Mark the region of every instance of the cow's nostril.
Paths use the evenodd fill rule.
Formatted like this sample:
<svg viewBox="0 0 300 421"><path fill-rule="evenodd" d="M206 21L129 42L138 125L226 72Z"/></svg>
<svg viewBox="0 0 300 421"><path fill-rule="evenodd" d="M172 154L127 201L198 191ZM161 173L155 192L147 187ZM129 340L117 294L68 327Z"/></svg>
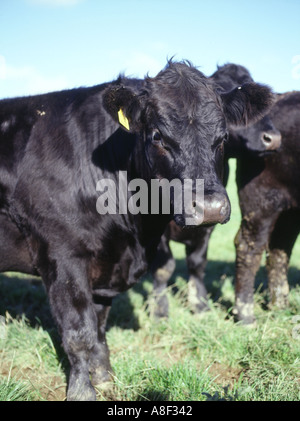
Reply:
<svg viewBox="0 0 300 421"><path fill-rule="evenodd" d="M195 209L196 205L196 201L193 201L192 203L192 207L194 207Z"/></svg>
<svg viewBox="0 0 300 421"><path fill-rule="evenodd" d="M266 150L270 151L271 150L275 150L279 148L281 144L281 133L277 131L272 131L274 132L264 132L262 135L261 139L264 146Z"/></svg>
<svg viewBox="0 0 300 421"><path fill-rule="evenodd" d="M272 142L272 137L270 135L266 134L265 135L264 133L263 138L264 143L268 144Z"/></svg>

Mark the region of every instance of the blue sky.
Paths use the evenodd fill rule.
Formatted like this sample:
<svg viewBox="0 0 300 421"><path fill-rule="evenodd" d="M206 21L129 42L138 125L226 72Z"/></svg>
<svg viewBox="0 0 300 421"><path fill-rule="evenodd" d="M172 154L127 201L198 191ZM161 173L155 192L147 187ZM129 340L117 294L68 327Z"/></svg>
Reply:
<svg viewBox="0 0 300 421"><path fill-rule="evenodd" d="M122 71L129 76L143 77L148 72L152 77L165 66L167 58L189 59L206 75L212 74L218 66L230 61L247 66L255 80L269 84L277 93L300 88L300 0L107 0L0 0L0 98L27 95L81 86L89 86L112 80Z"/></svg>

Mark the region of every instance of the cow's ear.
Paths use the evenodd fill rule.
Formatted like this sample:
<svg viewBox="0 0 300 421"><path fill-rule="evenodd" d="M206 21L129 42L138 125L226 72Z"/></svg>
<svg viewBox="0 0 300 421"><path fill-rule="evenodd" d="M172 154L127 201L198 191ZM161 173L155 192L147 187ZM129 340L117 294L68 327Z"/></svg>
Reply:
<svg viewBox="0 0 300 421"><path fill-rule="evenodd" d="M103 104L108 113L112 116L115 121L119 123L121 127L126 129L127 131L134 132L138 131L140 127L140 121L142 108L141 104L141 100L139 96L130 88L118 85L109 87L104 91L103 98Z"/></svg>
<svg viewBox="0 0 300 421"><path fill-rule="evenodd" d="M253 123L263 117L267 113L274 102L274 96L270 88L264 85L253 83L248 83L235 88L231 91L223 94L221 94L225 116L229 124L238 125L246 125L249 123Z"/></svg>

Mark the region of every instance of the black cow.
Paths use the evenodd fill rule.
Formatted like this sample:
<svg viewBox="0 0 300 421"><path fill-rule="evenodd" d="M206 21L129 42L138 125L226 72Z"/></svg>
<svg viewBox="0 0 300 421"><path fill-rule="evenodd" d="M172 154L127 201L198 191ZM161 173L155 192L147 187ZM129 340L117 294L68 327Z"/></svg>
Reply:
<svg viewBox="0 0 300 421"><path fill-rule="evenodd" d="M184 244L186 248L186 261L189 275L188 286L188 301L191 309L195 312L200 312L207 309L207 291L203 281L207 262L207 253L208 243L213 230L212 226L202 225L193 230L183 229L171 222L167 227L159 245L156 257L151 268L154 282L154 315L158 317L168 317L168 301L164 292L175 268L175 262L169 244L170 239ZM279 149L281 142L281 134L275 127L268 114L253 124L245 128L229 125L229 138L225 145L225 169L224 182L226 186L228 174L228 159L243 157L258 156ZM218 70L210 77L220 90L224 92L247 83L252 83L253 80L248 70L243 66L230 63L218 68Z"/></svg>
<svg viewBox="0 0 300 421"><path fill-rule="evenodd" d="M290 256L300 228L300 92L292 92L278 96L278 100L270 111L270 117L275 125L282 135L282 144L279 153L263 157L253 155L249 157L243 156L237 162L237 171L236 176L242 219L240 228L235 240L236 252L236 296L235 311L239 320L247 324L253 324L255 320L253 309L253 293L255 276L260 264L263 251L267 251L266 268L267 266L270 304L281 308L287 306L289 288L287 274Z"/></svg>
<svg viewBox="0 0 300 421"><path fill-rule="evenodd" d="M170 63L155 78L147 78L143 81L134 81L121 77L117 81L89 88L82 88L26 98L10 99L0 101L0 271L18 271L40 275L46 287L52 312L62 336L62 343L70 362L70 372L67 400L94 400L96 396L93 386L110 380L111 369L105 335L105 326L112 298L134 284L146 270L154 255L161 236L173 212L155 214L122 212L102 214L97 204L100 197L96 189L99 180L109 179L119 185L119 171L127 172L128 181L143 179L148 187L153 179L204 179L206 203L204 211L204 221L225 223L229 219L230 205L224 188L218 177L222 166L222 146L229 123L244 124L263 112L273 102L273 95L267 87L251 83L223 94L216 91L212 82L188 62ZM187 217L199 225L201 209L192 198L174 218L179 225L186 226Z"/></svg>

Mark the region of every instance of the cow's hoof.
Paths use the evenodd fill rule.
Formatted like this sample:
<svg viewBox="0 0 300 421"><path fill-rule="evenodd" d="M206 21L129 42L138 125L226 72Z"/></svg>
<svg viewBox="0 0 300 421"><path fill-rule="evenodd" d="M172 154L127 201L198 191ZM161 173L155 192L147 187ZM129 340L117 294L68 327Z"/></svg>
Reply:
<svg viewBox="0 0 300 421"><path fill-rule="evenodd" d="M149 310L150 316L155 319L154 320L158 321L163 318L168 318L169 314L169 310L168 299L166 295L163 295L159 296L154 294L151 298L150 302L149 303Z"/></svg>
<svg viewBox="0 0 300 421"><path fill-rule="evenodd" d="M68 391L67 394L67 401L96 401L96 393L91 384L87 386L79 388L70 387Z"/></svg>
<svg viewBox="0 0 300 421"><path fill-rule="evenodd" d="M244 326L250 329L254 329L257 328L257 323L255 319L251 321L246 323L243 323Z"/></svg>
<svg viewBox="0 0 300 421"><path fill-rule="evenodd" d="M268 309L271 310L279 310L287 308L289 304L288 296L282 296L278 297L272 297L272 298L268 305Z"/></svg>
<svg viewBox="0 0 300 421"><path fill-rule="evenodd" d="M247 317L245 318L237 318L236 321L241 325L250 329L255 328L257 327L257 323L255 317Z"/></svg>
<svg viewBox="0 0 300 421"><path fill-rule="evenodd" d="M204 298L202 299L200 299L198 304L190 309L195 314L200 314L211 310Z"/></svg>
<svg viewBox="0 0 300 421"><path fill-rule="evenodd" d="M232 312L236 321L239 322L244 325L250 327L255 327L256 325L256 320L254 314L254 306L253 302L245 302L237 298L235 307L234 308Z"/></svg>
<svg viewBox="0 0 300 421"><path fill-rule="evenodd" d="M195 314L198 314L209 310L209 308L207 302L207 294L206 289L202 287L201 283L199 283L198 279L193 276L190 276L187 286L187 298L188 306L191 312Z"/></svg>
<svg viewBox="0 0 300 421"><path fill-rule="evenodd" d="M114 388L114 383L111 381L106 381L108 382L103 382L100 384L95 384L94 386L95 390L101 394L103 393L112 392Z"/></svg>
<svg viewBox="0 0 300 421"><path fill-rule="evenodd" d="M99 367L91 373L91 381L92 385L98 389L105 390L111 387L109 386L113 384L113 378L110 372L104 369Z"/></svg>
<svg viewBox="0 0 300 421"><path fill-rule="evenodd" d="M168 302L166 301L167 302L158 303L158 304L154 310L153 314L155 319L158 320L162 319L163 318L167 319L169 316Z"/></svg>
<svg viewBox="0 0 300 421"><path fill-rule="evenodd" d="M249 328L256 328L257 324L254 315L248 314L246 315L242 312L241 312L235 307L232 312L235 322L237 322L244 326L245 326Z"/></svg>

